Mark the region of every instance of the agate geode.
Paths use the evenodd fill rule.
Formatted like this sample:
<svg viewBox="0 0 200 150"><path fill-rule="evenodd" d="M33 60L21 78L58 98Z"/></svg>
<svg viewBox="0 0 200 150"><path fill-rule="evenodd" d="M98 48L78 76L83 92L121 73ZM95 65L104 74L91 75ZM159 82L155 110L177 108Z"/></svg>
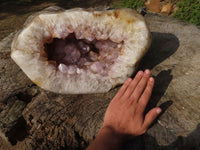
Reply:
<svg viewBox="0 0 200 150"><path fill-rule="evenodd" d="M12 44L12 50L11 57L20 67L31 80L39 86L47 90L59 93L95 93L106 92L117 85L123 83L128 77L132 75L136 68L138 62L148 49L151 41L150 33L143 17L135 11L130 9L124 9L97 11L84 9L80 8L65 10L58 7L51 7L41 12L40 12L33 16L29 17L24 26L24 27L15 37Z"/></svg>

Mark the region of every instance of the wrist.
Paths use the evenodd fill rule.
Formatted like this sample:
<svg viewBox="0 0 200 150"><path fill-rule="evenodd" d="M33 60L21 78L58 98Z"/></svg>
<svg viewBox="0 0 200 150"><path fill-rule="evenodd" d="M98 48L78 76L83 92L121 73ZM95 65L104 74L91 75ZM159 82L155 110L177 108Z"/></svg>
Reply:
<svg viewBox="0 0 200 150"><path fill-rule="evenodd" d="M99 131L98 135L105 135L111 139L112 139L112 142L120 144L123 143L124 139L124 135L121 134L115 131L115 129L110 126L102 126L100 130Z"/></svg>
<svg viewBox="0 0 200 150"><path fill-rule="evenodd" d="M116 133L112 127L108 126L102 126L97 135L94 141L90 145L87 150L95 150L93 149L98 150L119 150L121 149L123 144L122 142L123 138Z"/></svg>
<svg viewBox="0 0 200 150"><path fill-rule="evenodd" d="M122 143L127 140L129 140L133 138L134 138L136 137L130 134L125 134L120 132L116 130L111 126L107 125L103 125L99 131L99 133L103 133L103 132L111 135L117 140L121 142Z"/></svg>

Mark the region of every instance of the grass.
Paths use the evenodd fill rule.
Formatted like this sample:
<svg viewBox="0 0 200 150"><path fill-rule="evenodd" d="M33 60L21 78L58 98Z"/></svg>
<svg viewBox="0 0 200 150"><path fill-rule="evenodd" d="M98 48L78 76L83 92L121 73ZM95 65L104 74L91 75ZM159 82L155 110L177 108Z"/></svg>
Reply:
<svg viewBox="0 0 200 150"><path fill-rule="evenodd" d="M117 0L119 1L115 2L114 7L117 8L121 8L125 7L135 9L137 9L141 7L144 7L144 1L146 0Z"/></svg>
<svg viewBox="0 0 200 150"><path fill-rule="evenodd" d="M196 24L196 25L200 26L200 0L180 0L177 5L179 9L174 13L173 17L192 23ZM114 6L118 8L125 7L135 9L139 9L137 8L146 6L144 4L145 0L120 0L123 2L120 5Z"/></svg>
<svg viewBox="0 0 200 150"><path fill-rule="evenodd" d="M123 2L123 7L133 8L134 9L138 9L139 7L143 7L144 5L144 0L122 0Z"/></svg>
<svg viewBox="0 0 200 150"><path fill-rule="evenodd" d="M177 10L173 16L176 18L186 21L193 23L199 26L200 26L200 0L182 0L177 4L179 5L177 5L179 9Z"/></svg>

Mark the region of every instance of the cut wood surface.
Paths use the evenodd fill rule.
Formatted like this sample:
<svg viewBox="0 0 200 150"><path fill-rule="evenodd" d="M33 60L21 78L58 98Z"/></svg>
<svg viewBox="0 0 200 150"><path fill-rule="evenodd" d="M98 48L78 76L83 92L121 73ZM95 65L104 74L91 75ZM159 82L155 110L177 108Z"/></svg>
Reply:
<svg viewBox="0 0 200 150"><path fill-rule="evenodd" d="M0 42L0 149L4 150L41 149L83 149L94 139L102 123L105 111L109 103L118 90L118 86L107 93L103 94L67 95L61 95L45 91L33 84L15 63L10 59L10 44L14 36L14 32ZM146 14L145 17L152 34L152 45L145 57L141 61L138 69L150 68L155 79L155 88L149 104L148 109L154 106L161 106L163 112L156 122L153 124L146 134L127 142L124 149L138 149L151 150L160 149L164 150L179 149L183 150L194 149L199 149L200 145L200 74L200 29L194 25L174 19L175 18L160 16L153 14Z"/></svg>

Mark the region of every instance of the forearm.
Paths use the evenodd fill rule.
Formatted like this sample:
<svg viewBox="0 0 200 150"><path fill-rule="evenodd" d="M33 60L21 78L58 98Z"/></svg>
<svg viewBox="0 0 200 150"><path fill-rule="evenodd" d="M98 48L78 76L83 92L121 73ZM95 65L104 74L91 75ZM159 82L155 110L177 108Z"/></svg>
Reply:
<svg viewBox="0 0 200 150"><path fill-rule="evenodd" d="M87 149L88 150L120 150L122 146L123 142L123 138L119 135L116 134L111 128L107 127L102 127L104 128L101 128L95 139L90 145Z"/></svg>

